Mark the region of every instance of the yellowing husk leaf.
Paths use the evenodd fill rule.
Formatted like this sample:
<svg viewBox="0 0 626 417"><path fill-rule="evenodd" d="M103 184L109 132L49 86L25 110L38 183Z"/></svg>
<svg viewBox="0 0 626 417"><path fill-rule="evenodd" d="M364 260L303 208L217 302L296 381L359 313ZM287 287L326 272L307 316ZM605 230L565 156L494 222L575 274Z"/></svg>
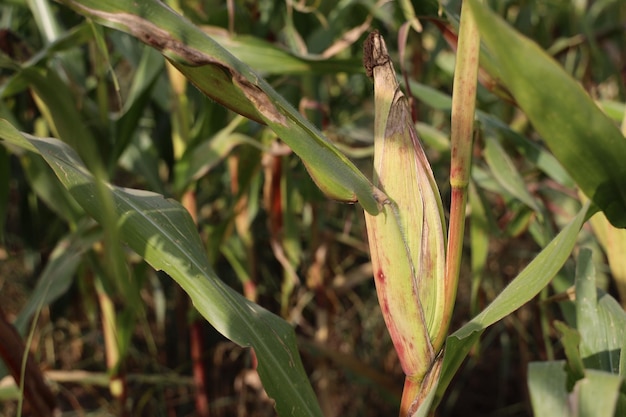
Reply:
<svg viewBox="0 0 626 417"><path fill-rule="evenodd" d="M442 325L448 327L444 322L445 226L440 195L431 169L420 143L413 124L407 99L401 91L382 37L376 31L367 38L364 50L364 63L369 76L373 76L375 92L375 126L374 185L382 189L389 198L380 214L373 216L365 214L377 293L385 321L398 354L405 374L414 381L421 381L431 369L442 346L433 346L432 341Z"/></svg>

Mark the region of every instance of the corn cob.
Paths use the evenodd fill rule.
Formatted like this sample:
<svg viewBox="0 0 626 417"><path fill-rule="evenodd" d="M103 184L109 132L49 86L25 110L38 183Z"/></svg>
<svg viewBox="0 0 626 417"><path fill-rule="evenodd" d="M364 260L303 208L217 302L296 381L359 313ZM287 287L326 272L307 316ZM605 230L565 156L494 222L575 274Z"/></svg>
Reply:
<svg viewBox="0 0 626 417"><path fill-rule="evenodd" d="M382 212L375 216L365 213L366 224L378 298L385 321L407 379L405 395L409 389L413 396L425 378L429 377L442 349L441 341L433 344L448 319L445 315L445 223L440 195L431 169L414 127L407 99L401 91L383 39L378 32L373 32L366 41L364 49L364 64L367 74L374 80L375 104L374 185L382 190L387 196Z"/></svg>

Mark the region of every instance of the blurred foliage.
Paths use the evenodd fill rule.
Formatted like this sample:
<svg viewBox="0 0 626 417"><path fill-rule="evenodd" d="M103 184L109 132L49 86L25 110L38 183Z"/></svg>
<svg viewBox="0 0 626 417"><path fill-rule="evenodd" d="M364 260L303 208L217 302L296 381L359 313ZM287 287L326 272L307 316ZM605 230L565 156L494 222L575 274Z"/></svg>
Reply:
<svg viewBox="0 0 626 417"><path fill-rule="evenodd" d="M95 176L119 186L152 191L181 202L196 218L199 234L217 276L230 287L282 317L295 328L303 360L325 416L373 416L395 414L403 375L377 307L360 208L328 200L317 188L302 163L267 127L235 115L187 84L158 53L128 35L96 24L58 3L11 0L0 4L0 116L19 130L40 137L76 138L72 145ZM106 372L115 368L128 379L132 415L194 414L188 328L194 317L176 283L145 265L134 252L118 244L112 218L95 225L39 156L9 145L0 147L0 305L22 334L29 334L28 320L36 317L31 346L43 368L67 371L50 375L62 409L119 414L124 406L112 400ZM262 76L371 178L373 90L360 65L362 41L374 27L385 36L394 61L399 63L397 32L407 17L397 2L353 1L183 1L171 5ZM573 179L547 149L545 141L517 106L484 87L480 87L467 245L452 331L489 304L579 210L580 203ZM490 327L450 386L440 405L440 415L529 416L526 376L528 362L566 357L551 320L576 321L573 302L550 302L574 284L574 264L569 262L539 299ZM490 8L549 52L619 125L625 112L626 3L615 1L487 1ZM403 62L417 114L418 126L446 205L448 195L450 96L455 56L436 22L456 24L460 2L412 2L424 31L410 33ZM275 415L252 369L255 358L204 324L204 353L212 415ZM615 295L619 286L591 229L583 229L578 242L593 249L598 286ZM107 297L112 301L121 362L107 365L102 323ZM4 415L16 414L16 401L8 400L1 405ZM0 398L16 398L15 387L0 391ZM76 374L88 370L91 379Z"/></svg>

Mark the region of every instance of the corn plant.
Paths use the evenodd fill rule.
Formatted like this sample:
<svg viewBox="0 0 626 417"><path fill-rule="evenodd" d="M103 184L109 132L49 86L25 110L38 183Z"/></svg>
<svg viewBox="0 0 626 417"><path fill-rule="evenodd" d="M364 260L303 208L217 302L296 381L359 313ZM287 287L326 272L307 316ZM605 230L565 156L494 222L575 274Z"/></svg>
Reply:
<svg viewBox="0 0 626 417"><path fill-rule="evenodd" d="M444 398L454 376L486 330L540 295L542 306L550 303L545 290L551 284L558 296L573 287L575 316L554 326L560 332L566 360L531 363L528 382L533 410L540 414L569 416L591 408L601 394L603 406L589 415L621 415L625 409L622 350L624 314L612 297L596 291L595 276L585 249L578 255L576 279L563 268L575 248L585 222L597 212L592 224L623 294L619 257L626 222L625 137L609 115L609 103L602 110L570 75L539 46L516 31L478 0L463 1L460 16L444 6L445 22L430 8L427 14L456 53L452 97L443 96L407 79L402 89L381 31L401 15L400 51L411 29L421 30L412 2L400 1L390 17L366 1L362 23L336 37L340 39L317 57L308 53L294 23L294 13L310 12L304 5L286 1L284 37L290 53L262 42L239 42L232 35L235 20L228 20L230 34L206 32L180 15L195 13L193 5L144 1L60 0L60 6L88 19L65 31L48 7L37 8L37 22L49 21L46 44L38 54L5 54L2 63L12 74L3 85L3 97L16 99L27 90L41 118L25 127L9 102L2 104L0 126L5 167L11 154L20 161L37 196L67 225L68 234L59 240L31 298L14 323L21 333L42 308L67 292L75 273L96 290L106 348L108 373L103 379L123 411L129 387L123 367L130 348L132 328L146 316L140 290L153 276L139 265L138 259L171 278L190 299L195 310L225 338L252 351L251 360L279 416L320 416L334 411L317 397L304 368L293 326L299 310L290 304L299 285L298 269L302 253L291 217L268 217L271 250L283 270L279 300L281 318L260 305L254 278L257 274L251 225L259 209L258 194L263 187L268 206L293 215L302 200L321 198L278 172L288 168L280 156L293 151L324 198L359 205L363 209L378 301L405 379L399 409L400 416L424 416L446 406ZM364 77L362 68L351 59L329 58L364 39L364 70L373 80L373 165L363 170L266 80L271 74L348 73ZM527 229L541 249L485 307L477 297L486 270L489 211L484 194L495 191L507 204L519 207L508 231ZM440 167L432 167L418 133L431 145L444 135L414 124L410 90L449 117L450 137L437 145L449 155L449 217L441 192ZM519 149L546 178L564 188L576 186L581 194L567 200L574 208L553 224L546 204L528 190L506 148ZM205 176L228 158L230 181L226 187L212 176L213 198L227 188L234 196L231 216L202 235L198 233L197 209ZM521 112L543 142L539 145L485 111L476 110L477 94L486 92ZM171 183L159 178L160 162L144 141L164 138L141 124L146 113L171 120ZM455 327L452 317L462 273L465 223L469 217L472 318ZM136 74L122 96L117 77L106 87L112 57L107 42L115 44L121 53L136 57ZM8 367L22 386L22 397L35 398L37 370L12 359ZM219 257L227 258L239 278L244 296L214 271ZM73 43L86 44L95 69L93 78L85 75L75 61L84 51L66 47ZM142 186L116 186L119 166L140 175ZM93 85L89 98L77 103L75 89L86 90ZM471 158L474 149L481 149L485 160L472 167ZM264 19L271 15L269 3L258 2ZM323 294L323 283L311 283L311 293ZM240 115L225 122L224 107ZM198 92L214 102L190 101ZM204 103L197 120L192 117L196 103ZM261 59L265 53L275 58L282 66ZM197 409L206 409L201 396L196 398ZM258 171L264 170L266 184L259 183ZM541 385L552 374L554 386ZM232 156L235 146L249 150ZM163 88L173 91L170 98L162 96Z"/></svg>

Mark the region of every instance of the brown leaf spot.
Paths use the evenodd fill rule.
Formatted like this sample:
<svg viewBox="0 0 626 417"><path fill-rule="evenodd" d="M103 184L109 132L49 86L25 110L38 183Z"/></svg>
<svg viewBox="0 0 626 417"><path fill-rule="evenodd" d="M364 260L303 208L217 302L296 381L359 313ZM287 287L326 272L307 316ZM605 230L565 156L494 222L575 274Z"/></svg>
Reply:
<svg viewBox="0 0 626 417"><path fill-rule="evenodd" d="M286 125L286 118L276 107L264 91L257 85L249 80L236 69L226 63L198 50L191 47L182 41L173 37L171 33L161 28L139 16L126 13L109 13L98 10L85 8L84 6L74 3L75 7L84 9L90 15L97 16L108 21L123 25L127 31L145 43L163 53L167 53L170 59L175 59L172 54L189 66L198 66L211 65L219 67L231 77L233 83L237 85L263 116L271 122L279 124Z"/></svg>
<svg viewBox="0 0 626 417"><path fill-rule="evenodd" d="M272 122L277 124L286 125L287 123L285 116L280 112L278 110L264 91L256 85L248 80L240 74L235 72L231 72L232 76L233 82L238 85L246 96L254 105L260 113Z"/></svg>

